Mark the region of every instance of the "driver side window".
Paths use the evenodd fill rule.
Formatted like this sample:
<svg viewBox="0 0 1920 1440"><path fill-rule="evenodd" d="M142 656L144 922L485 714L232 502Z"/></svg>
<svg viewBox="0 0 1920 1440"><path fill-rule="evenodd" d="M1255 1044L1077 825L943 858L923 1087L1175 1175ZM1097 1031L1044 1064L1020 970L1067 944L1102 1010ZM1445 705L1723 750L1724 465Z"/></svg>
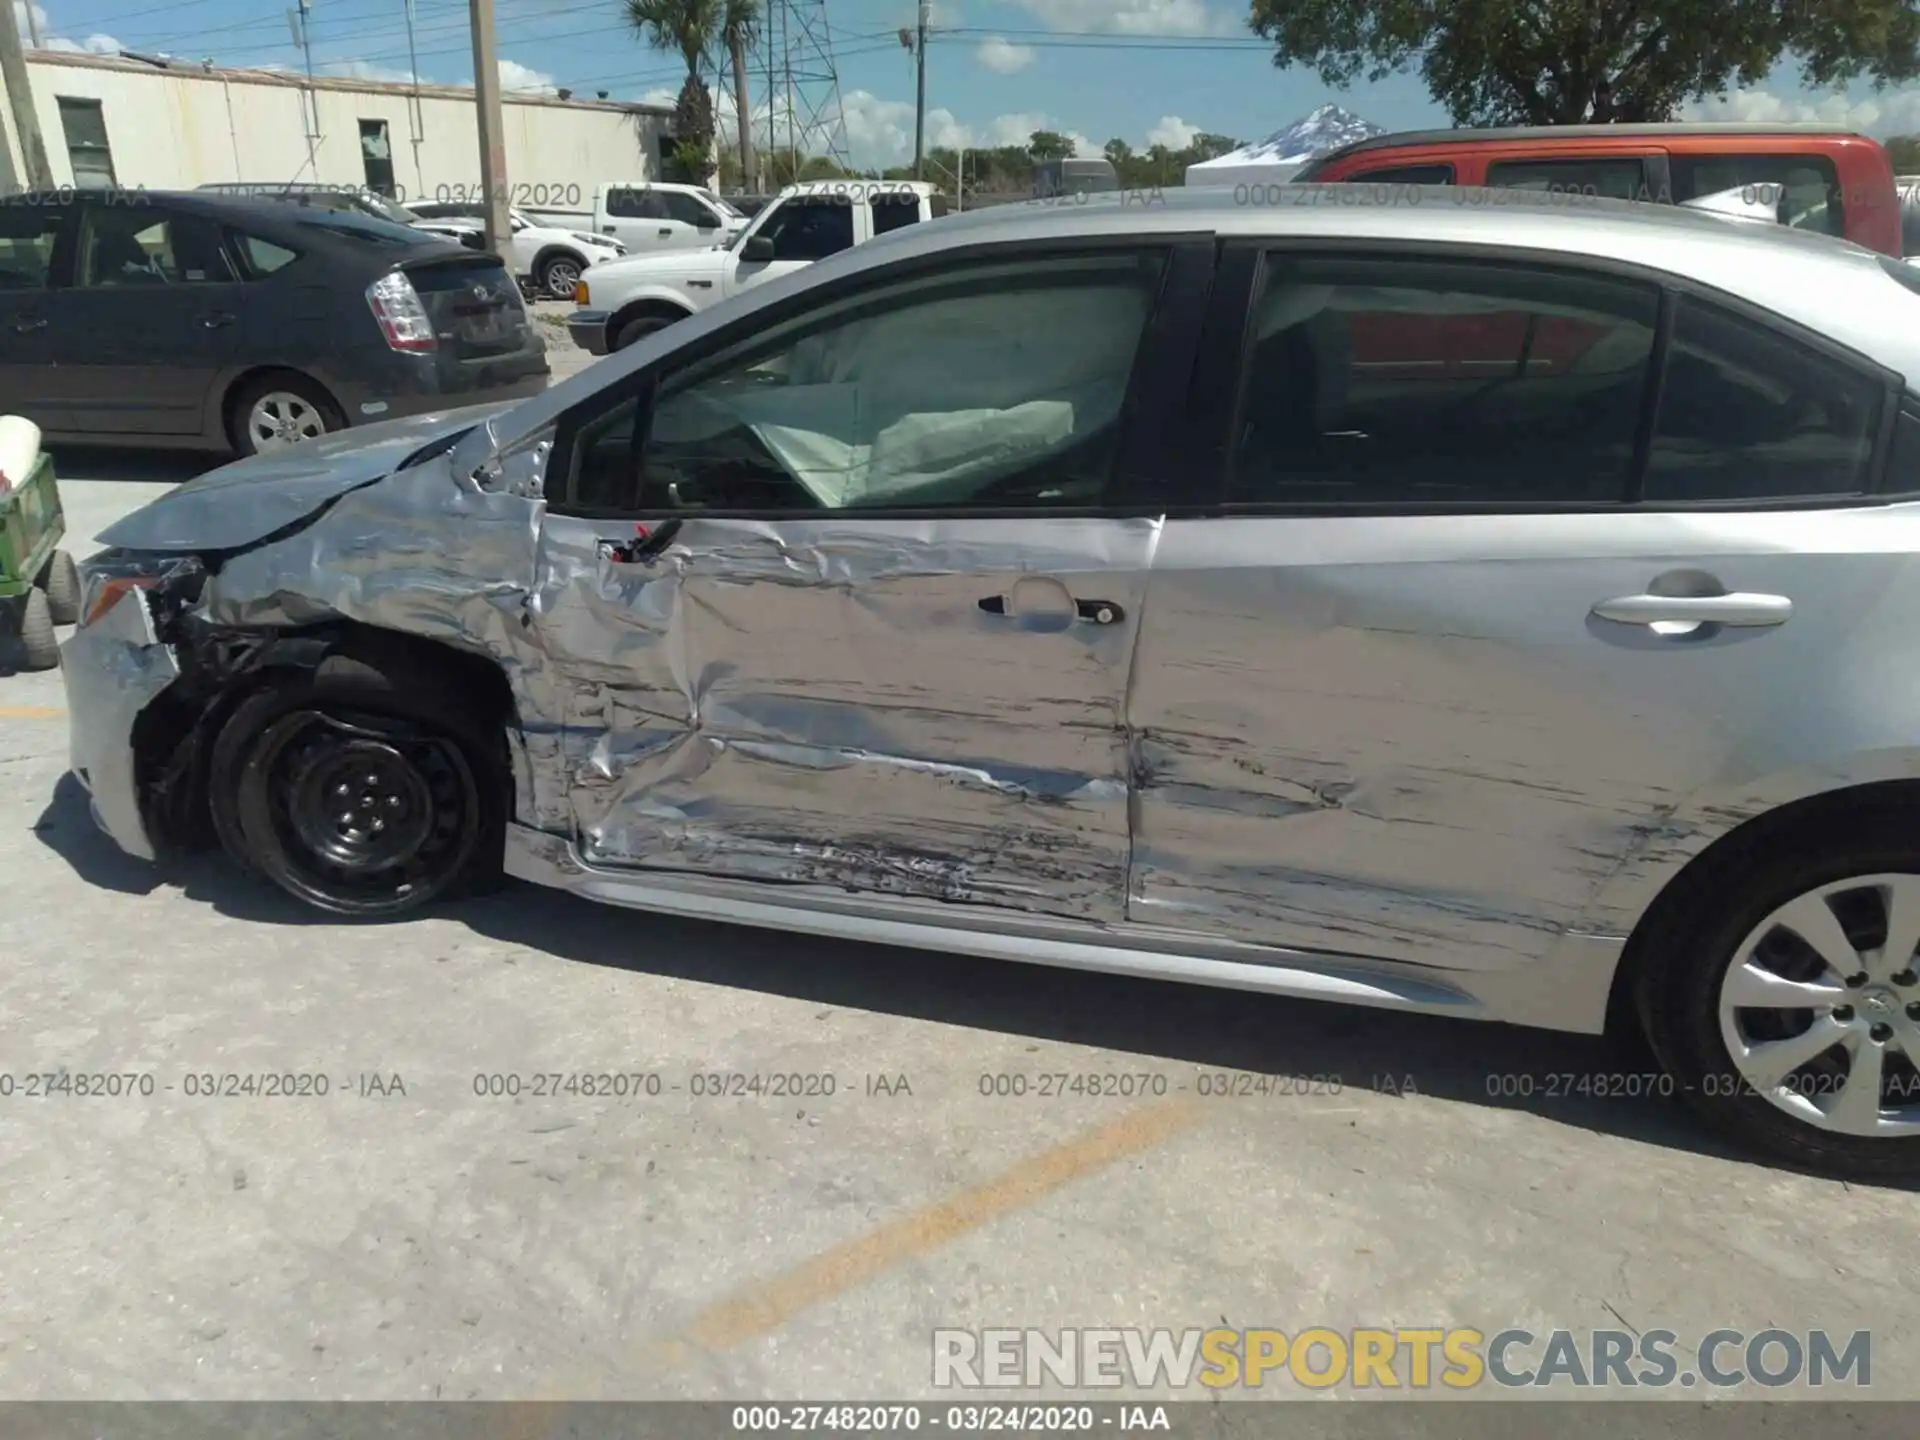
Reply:
<svg viewBox="0 0 1920 1440"><path fill-rule="evenodd" d="M887 286L829 304L672 375L634 434L643 403L629 399L581 425L572 444L567 495L572 507L600 513L778 515L856 512L1088 508L1108 502L1125 397L1165 261L1162 252L1109 253L986 265Z"/></svg>

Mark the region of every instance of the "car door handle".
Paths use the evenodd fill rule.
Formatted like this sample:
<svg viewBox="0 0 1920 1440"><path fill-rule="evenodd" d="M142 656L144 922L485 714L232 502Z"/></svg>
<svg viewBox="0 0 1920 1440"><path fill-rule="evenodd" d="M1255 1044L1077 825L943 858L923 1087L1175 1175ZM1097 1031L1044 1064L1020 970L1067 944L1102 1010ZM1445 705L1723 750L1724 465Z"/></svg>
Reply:
<svg viewBox="0 0 1920 1440"><path fill-rule="evenodd" d="M1778 626L1790 618L1793 605L1787 596L1738 592L1705 596L1667 596L1643 593L1604 601L1592 606L1594 616L1619 623L1643 625L1675 624L1686 625L1711 624L1748 627Z"/></svg>
<svg viewBox="0 0 1920 1440"><path fill-rule="evenodd" d="M233 323L236 317L230 313L222 312L212 312L202 316L200 322L205 328L214 329Z"/></svg>
<svg viewBox="0 0 1920 1440"><path fill-rule="evenodd" d="M669 237L673 233L671 227L663 227L657 230L658 237Z"/></svg>
<svg viewBox="0 0 1920 1440"><path fill-rule="evenodd" d="M48 327L48 321L43 317L22 317L16 320L13 327L18 333L26 333Z"/></svg>
<svg viewBox="0 0 1920 1440"><path fill-rule="evenodd" d="M612 235L616 233L614 225L605 225L601 227L601 233Z"/></svg>
<svg viewBox="0 0 1920 1440"><path fill-rule="evenodd" d="M1075 600L1075 607L1079 618L1091 623L1104 625L1116 623L1126 618L1123 609L1112 602L1101 600ZM1004 595L993 595L979 598L977 603L980 610L990 615L1003 616L1008 614L1008 597Z"/></svg>

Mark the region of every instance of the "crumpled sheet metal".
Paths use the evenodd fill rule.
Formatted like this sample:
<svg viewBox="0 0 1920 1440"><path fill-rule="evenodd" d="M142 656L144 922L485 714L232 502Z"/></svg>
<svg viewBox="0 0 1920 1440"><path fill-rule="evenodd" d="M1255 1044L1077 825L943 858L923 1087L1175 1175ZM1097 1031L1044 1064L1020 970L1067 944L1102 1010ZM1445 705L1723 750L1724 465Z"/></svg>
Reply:
<svg viewBox="0 0 1920 1440"><path fill-rule="evenodd" d="M539 620L555 660L580 678L566 732L577 828L588 860L991 904L1104 921L1122 920L1129 850L1126 682L1159 522L1134 519L1049 527L1044 551L1032 545L1033 528L1013 521L691 521L654 567L602 565L593 523L555 518L545 528ZM1013 590L1027 571L1081 580L1075 595L1113 602L1122 618L1109 625L983 613L979 600Z"/></svg>

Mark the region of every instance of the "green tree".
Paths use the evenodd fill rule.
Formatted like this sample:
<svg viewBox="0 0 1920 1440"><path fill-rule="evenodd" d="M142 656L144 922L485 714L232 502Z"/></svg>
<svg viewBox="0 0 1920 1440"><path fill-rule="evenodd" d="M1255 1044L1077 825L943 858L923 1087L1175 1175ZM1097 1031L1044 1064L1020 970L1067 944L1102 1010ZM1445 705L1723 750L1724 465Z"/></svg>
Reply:
<svg viewBox="0 0 1920 1440"><path fill-rule="evenodd" d="M1123 139L1117 137L1107 141L1102 152L1118 173L1124 178L1128 166L1135 156L1130 144Z"/></svg>
<svg viewBox="0 0 1920 1440"><path fill-rule="evenodd" d="M673 125L676 144L670 178L695 183L703 181L709 170L715 131L712 101L705 77L707 52L718 35L723 16L723 0L621 0L621 14L627 26L655 50L680 53L688 73L676 102Z"/></svg>
<svg viewBox="0 0 1920 1440"><path fill-rule="evenodd" d="M1605 0L1251 0L1250 28L1275 44L1275 65L1312 67L1328 85L1344 88L1363 73L1370 81L1417 69L1432 95L1460 125L1668 120L1684 103L1762 81L1788 54L1798 58L1805 83L1825 87L1866 77L1881 85L1920 77L1920 9L1910 0Z"/></svg>
<svg viewBox="0 0 1920 1440"><path fill-rule="evenodd" d="M1207 133L1202 133L1195 136L1181 153L1186 164L1201 163L1227 154L1240 147L1242 142L1227 136ZM1184 175L1184 163L1181 170Z"/></svg>
<svg viewBox="0 0 1920 1440"><path fill-rule="evenodd" d="M1027 153L1036 163L1073 157L1076 148L1073 141L1055 132L1045 131L1031 132Z"/></svg>
<svg viewBox="0 0 1920 1440"><path fill-rule="evenodd" d="M1920 134L1892 138L1885 144L1897 174L1920 174Z"/></svg>

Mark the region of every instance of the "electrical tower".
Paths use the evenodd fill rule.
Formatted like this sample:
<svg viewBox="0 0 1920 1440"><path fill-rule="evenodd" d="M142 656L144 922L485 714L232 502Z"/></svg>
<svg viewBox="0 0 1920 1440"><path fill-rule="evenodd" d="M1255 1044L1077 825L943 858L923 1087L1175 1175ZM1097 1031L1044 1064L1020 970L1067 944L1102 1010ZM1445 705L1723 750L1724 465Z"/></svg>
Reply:
<svg viewBox="0 0 1920 1440"><path fill-rule="evenodd" d="M761 164L766 167L777 153L793 152L802 162L810 158L830 159L844 169L851 168L847 132L825 0L768 0L748 67L753 89L761 91L753 108L766 110L764 123L756 122L755 148L761 150Z"/></svg>

